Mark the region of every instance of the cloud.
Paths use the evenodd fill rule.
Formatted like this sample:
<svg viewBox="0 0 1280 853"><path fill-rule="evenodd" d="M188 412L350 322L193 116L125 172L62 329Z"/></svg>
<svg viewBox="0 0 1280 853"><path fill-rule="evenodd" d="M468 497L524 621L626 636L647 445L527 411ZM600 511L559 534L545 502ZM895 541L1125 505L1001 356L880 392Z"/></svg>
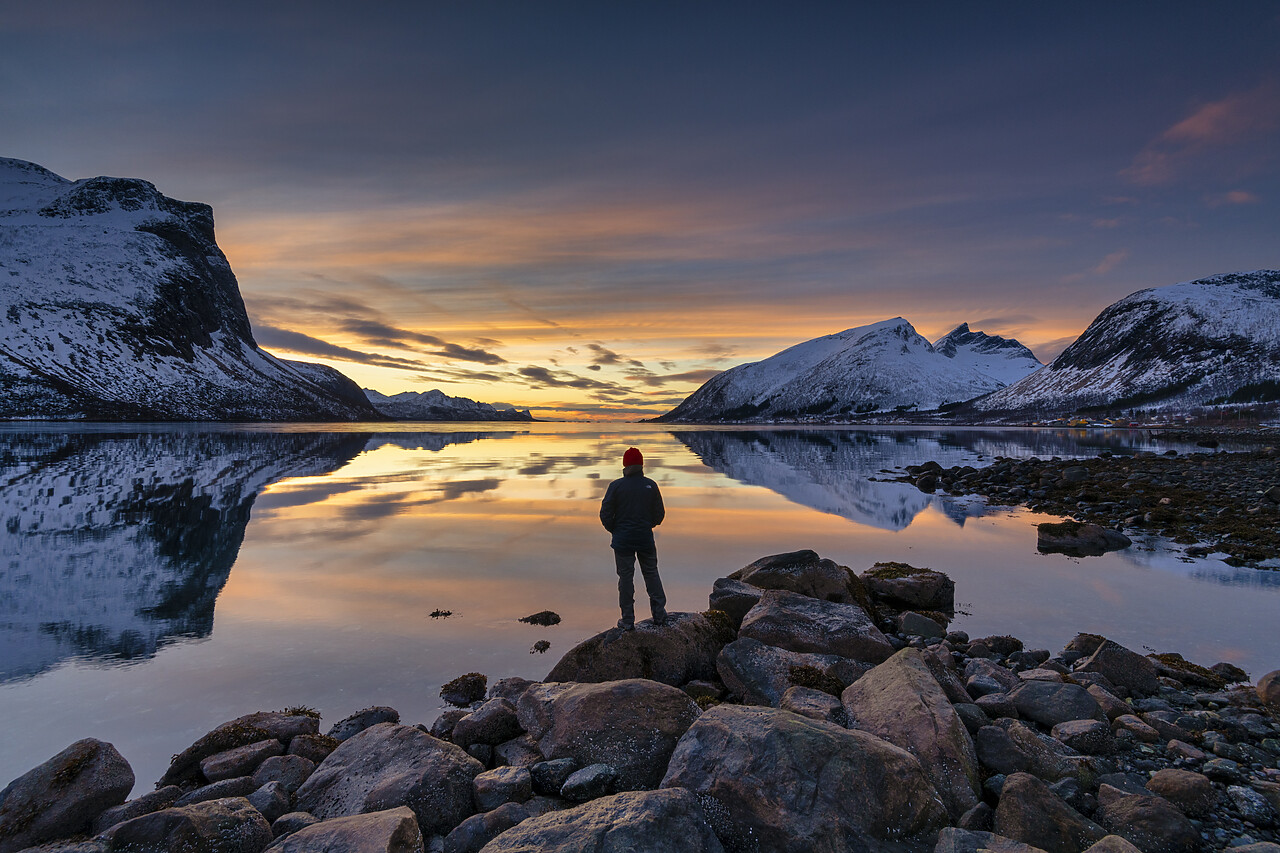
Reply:
<svg viewBox="0 0 1280 853"><path fill-rule="evenodd" d="M1076 340L1078 336L1067 336L1040 343L1034 346L1033 350L1037 357L1044 363L1049 363Z"/></svg>
<svg viewBox="0 0 1280 853"><path fill-rule="evenodd" d="M1126 248L1109 253L1101 261L1089 271L1095 275L1104 275L1108 273L1127 259L1130 253Z"/></svg>
<svg viewBox="0 0 1280 853"><path fill-rule="evenodd" d="M604 365L627 364L640 368L645 368L644 363L636 359L620 355L600 344L594 343L586 345L594 354L592 360L592 365Z"/></svg>
<svg viewBox="0 0 1280 853"><path fill-rule="evenodd" d="M1025 314L1011 314L1007 315L989 317L976 320L971 323L971 328L983 329L988 328L1003 328L1033 324L1039 321L1035 315Z"/></svg>
<svg viewBox="0 0 1280 853"><path fill-rule="evenodd" d="M473 349L447 342L435 336L393 327L378 321L358 319L347 319L340 324L341 329L361 336L370 344L375 346L409 348L414 344L423 344L439 348L426 353L456 360L471 361L484 364L496 364L507 363L505 358L481 349Z"/></svg>
<svg viewBox="0 0 1280 853"><path fill-rule="evenodd" d="M710 369L699 369L672 374L658 375L652 375L641 378L642 383L650 387L660 387L673 383L696 383L700 385L724 371Z"/></svg>
<svg viewBox="0 0 1280 853"><path fill-rule="evenodd" d="M1230 95L1220 100L1204 104L1166 130L1146 145L1122 175L1133 183L1140 185L1158 185L1170 183L1199 159L1215 151L1255 141L1272 134L1280 125L1280 82L1268 80L1251 90Z"/></svg>
<svg viewBox="0 0 1280 853"><path fill-rule="evenodd" d="M1205 202L1212 208L1228 205L1242 205L1259 203L1261 199L1255 194L1244 190L1233 190L1221 194L1206 196Z"/></svg>
<svg viewBox="0 0 1280 853"><path fill-rule="evenodd" d="M614 393L628 393L625 389L616 384L579 376L566 371L552 371L541 366L531 365L517 369L516 373L528 380L536 387L572 388L586 390L608 391Z"/></svg>
<svg viewBox="0 0 1280 853"><path fill-rule="evenodd" d="M418 369L424 365L418 361L363 352L336 345L301 333L266 325L260 325L254 328L254 335L258 344L267 348L284 350L293 353L356 363L400 369Z"/></svg>

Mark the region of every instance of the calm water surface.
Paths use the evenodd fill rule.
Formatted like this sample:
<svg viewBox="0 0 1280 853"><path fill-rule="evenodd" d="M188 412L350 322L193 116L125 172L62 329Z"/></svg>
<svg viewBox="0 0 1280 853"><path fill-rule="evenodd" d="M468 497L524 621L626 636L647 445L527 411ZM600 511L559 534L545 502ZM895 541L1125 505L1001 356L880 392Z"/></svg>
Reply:
<svg viewBox="0 0 1280 853"><path fill-rule="evenodd" d="M1280 604L1280 573L1231 568L1213 559L1191 560L1157 539L1104 557L1081 559L1037 554L1034 525L1046 517L923 493L904 485L871 481L880 471L934 459L944 464L983 464L996 455L1066 457L1155 449L1141 433L922 429L676 429L647 425L398 425L335 431L333 426L47 428L13 424L0 428L0 720L0 786L84 736L113 742L134 766L140 792L149 790L173 754L222 721L256 710L308 704L322 712L326 726L370 704L392 705L407 723L430 722L439 714L441 683L467 671L541 678L571 645L612 625L617 617L612 558L595 513L625 447L640 446L667 502L667 521L657 530L661 569L672 610L705 610L712 581L764 555L808 547L858 571L885 559L945 570L956 581L960 628L972 634L1013 633L1032 646L1059 650L1078 630L1103 633L1137 650L1178 651L1198 662L1233 661L1256 676L1280 666L1280 637L1272 629ZM561 625L542 629L516 620L546 608L562 614ZM529 650L543 638L552 644L545 656Z"/></svg>

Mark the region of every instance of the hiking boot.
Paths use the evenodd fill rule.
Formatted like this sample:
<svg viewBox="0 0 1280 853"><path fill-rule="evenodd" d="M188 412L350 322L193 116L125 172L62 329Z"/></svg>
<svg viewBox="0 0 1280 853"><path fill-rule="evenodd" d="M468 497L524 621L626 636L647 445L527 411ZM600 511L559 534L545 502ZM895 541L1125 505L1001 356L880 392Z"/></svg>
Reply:
<svg viewBox="0 0 1280 853"><path fill-rule="evenodd" d="M633 622L629 622L625 620L621 619L617 623L617 628L618 628L624 631L633 631L635 627Z"/></svg>

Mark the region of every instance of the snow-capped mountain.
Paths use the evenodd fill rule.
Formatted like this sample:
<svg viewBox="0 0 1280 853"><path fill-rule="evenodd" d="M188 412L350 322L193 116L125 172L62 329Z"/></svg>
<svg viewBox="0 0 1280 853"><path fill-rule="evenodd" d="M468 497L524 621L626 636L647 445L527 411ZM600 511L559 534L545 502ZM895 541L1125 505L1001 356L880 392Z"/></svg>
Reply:
<svg viewBox="0 0 1280 853"><path fill-rule="evenodd" d="M1280 269L1219 275L1133 293L1106 308L1073 344L1042 370L972 403L981 412L1007 411L1057 413L1089 408L1182 407L1218 401L1243 402L1280 397Z"/></svg>
<svg viewBox="0 0 1280 853"><path fill-rule="evenodd" d="M214 239L213 211L208 205L171 200L145 180L100 177L72 182L27 161L0 158L0 417L123 420L333 420L380 419L356 385L334 369L283 361L257 348L233 271Z"/></svg>
<svg viewBox="0 0 1280 853"><path fill-rule="evenodd" d="M464 397L451 397L438 390L423 392L403 392L388 396L371 389L362 389L365 395L378 412L387 417L403 420L424 421L534 421L529 411L510 408L500 409L490 404L478 402Z"/></svg>
<svg viewBox="0 0 1280 853"><path fill-rule="evenodd" d="M932 345L905 319L898 317L800 343L760 362L739 365L712 378L659 421L689 421L795 419L805 416L834 416L899 409L931 410L948 403L958 403L1002 387L1042 367L1031 351L1018 342L971 331L964 323Z"/></svg>

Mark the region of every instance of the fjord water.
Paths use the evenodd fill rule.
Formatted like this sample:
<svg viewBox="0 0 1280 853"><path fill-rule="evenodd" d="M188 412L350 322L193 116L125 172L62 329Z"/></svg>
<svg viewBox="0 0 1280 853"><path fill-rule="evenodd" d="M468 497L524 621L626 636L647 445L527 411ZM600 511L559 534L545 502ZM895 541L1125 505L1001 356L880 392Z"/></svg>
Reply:
<svg viewBox="0 0 1280 853"><path fill-rule="evenodd" d="M1280 573L1231 568L1214 559L1191 560L1169 543L1153 539L1104 557L1080 559L1036 553L1035 524L1046 517L884 482L882 470L928 461L981 465L998 456L1069 457L1193 447L1153 443L1145 433L1120 431L674 428L653 425L469 424L50 427L11 424L0 430L3 526L0 534L0 712L9 734L0 741L0 786L83 736L110 741L131 761L143 792L160 776L170 756L219 723L251 711L305 705L320 710L327 725L372 704L391 705L410 724L435 720L442 682L468 671L540 679L571 645L612 625L617 616L612 559L597 517L599 501L627 446L639 446L669 508L657 542L671 610L704 610L712 581L763 555L809 547L859 572L884 559L945 570L957 583L958 627L972 634L1013 633L1031 646L1057 650L1078 631L1100 632L1136 650L1178 651L1201 664L1230 660L1256 676L1280 666L1280 638L1270 628L1280 607ZM550 628L521 624L519 618L548 608L563 616ZM546 655L530 652L538 639L552 644Z"/></svg>

